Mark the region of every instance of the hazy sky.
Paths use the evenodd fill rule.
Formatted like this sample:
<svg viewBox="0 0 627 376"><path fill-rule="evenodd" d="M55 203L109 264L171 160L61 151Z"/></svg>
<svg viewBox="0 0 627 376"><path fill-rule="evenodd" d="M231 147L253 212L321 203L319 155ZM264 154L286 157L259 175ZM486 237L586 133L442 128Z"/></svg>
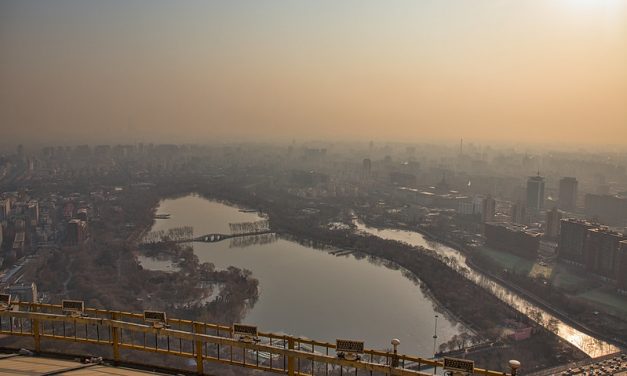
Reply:
<svg viewBox="0 0 627 376"><path fill-rule="evenodd" d="M0 138L4 143L37 141L66 142L144 141L201 142L215 138L256 140L341 139L415 141L453 139L627 144L627 0L336 0L282 1L84 0L0 1Z"/></svg>

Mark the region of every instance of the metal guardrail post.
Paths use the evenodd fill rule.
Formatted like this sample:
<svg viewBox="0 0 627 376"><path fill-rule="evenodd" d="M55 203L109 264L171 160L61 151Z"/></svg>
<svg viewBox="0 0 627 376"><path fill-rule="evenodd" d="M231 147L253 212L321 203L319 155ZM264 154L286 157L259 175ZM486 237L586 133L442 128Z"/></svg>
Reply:
<svg viewBox="0 0 627 376"><path fill-rule="evenodd" d="M116 364L120 361L119 340L119 328L113 326L111 327L112 335L112 341L113 355L114 361ZM116 312L111 312L110 316L112 320L117 320L118 316Z"/></svg>
<svg viewBox="0 0 627 376"><path fill-rule="evenodd" d="M200 340L195 340L195 349L196 368L198 376L204 374L203 351L202 352L203 346L203 342ZM195 333L201 334L203 333L202 328L202 323L195 322L193 325Z"/></svg>
<svg viewBox="0 0 627 376"><path fill-rule="evenodd" d="M287 366L288 364L288 376L294 376L295 374L295 370L294 357L290 355L288 355ZM293 337L288 337L288 347L289 351L294 349L295 342Z"/></svg>
<svg viewBox="0 0 627 376"><path fill-rule="evenodd" d="M34 340L35 350L36 353L39 353L41 349L41 340L39 330L39 320L35 319L34 319L32 324L34 328L32 328Z"/></svg>
<svg viewBox="0 0 627 376"><path fill-rule="evenodd" d="M34 340L35 350L36 353L40 352L41 348L41 341L39 327L39 320L35 317L32 322L32 331ZM31 311L35 312L37 311L37 307L35 305L31 305Z"/></svg>

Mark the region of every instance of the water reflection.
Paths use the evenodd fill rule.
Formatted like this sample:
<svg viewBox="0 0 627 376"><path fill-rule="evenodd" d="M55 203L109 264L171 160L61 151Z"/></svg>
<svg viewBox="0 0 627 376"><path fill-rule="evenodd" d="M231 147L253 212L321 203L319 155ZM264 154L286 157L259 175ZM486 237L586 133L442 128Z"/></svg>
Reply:
<svg viewBox="0 0 627 376"><path fill-rule="evenodd" d="M303 336L333 342L338 338L363 339L370 348L387 349L391 339L396 337L402 340L401 352L430 356L432 352L434 315L438 313L438 341L445 342L463 329L455 320L437 309L429 296L423 292L417 279L395 264L360 254L343 251L334 255L335 250L319 246L312 242L298 242L274 235L257 239L240 238L238 242L194 243L194 252L201 262L212 262L218 270L233 266L250 270L259 281L259 299L246 315L244 321L258 325L261 330ZM170 218L157 221L153 230L184 226L194 226L194 234L229 233L229 223L252 222L260 218L256 213L241 212L236 208L195 196L189 196L178 199L164 200L157 211L170 214Z"/></svg>
<svg viewBox="0 0 627 376"><path fill-rule="evenodd" d="M527 316L534 321L548 329L552 330L559 336L592 357L597 357L618 352L620 348L586 334L572 327L530 301L497 282L474 270L466 267L466 257L463 253L445 245L428 239L420 233L408 231L391 229L378 229L369 227L358 221L354 221L357 230L386 239L401 241L410 245L423 247L434 251L448 265L473 282L489 291L501 300Z"/></svg>
<svg viewBox="0 0 627 376"><path fill-rule="evenodd" d="M251 246L260 245L264 245L273 243L278 241L278 236L274 233L268 233L270 234L265 234L250 236L246 236L231 238L229 246L231 248L243 248Z"/></svg>

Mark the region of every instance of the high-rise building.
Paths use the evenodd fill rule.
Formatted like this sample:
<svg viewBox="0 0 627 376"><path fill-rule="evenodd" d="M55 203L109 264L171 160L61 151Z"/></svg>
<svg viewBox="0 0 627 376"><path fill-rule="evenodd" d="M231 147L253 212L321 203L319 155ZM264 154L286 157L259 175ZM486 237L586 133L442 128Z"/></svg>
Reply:
<svg viewBox="0 0 627 376"><path fill-rule="evenodd" d="M559 236L560 230L560 225L562 216L561 212L554 207L553 209L547 212L546 229L545 233L545 237L551 239L555 239Z"/></svg>
<svg viewBox="0 0 627 376"><path fill-rule="evenodd" d="M576 207L578 184L577 178L571 177L565 177L560 180L559 185L559 193L558 204L560 209L567 210L574 210Z"/></svg>
<svg viewBox="0 0 627 376"><path fill-rule="evenodd" d="M475 211L475 206L473 202L471 201L467 201L463 200L459 202L458 213L464 215L472 215L476 214Z"/></svg>
<svg viewBox="0 0 627 376"><path fill-rule="evenodd" d="M39 221L39 204L37 200L30 200L27 204L27 209L26 213L30 221L31 225L36 225Z"/></svg>
<svg viewBox="0 0 627 376"><path fill-rule="evenodd" d="M585 208L586 214L590 217L597 217L601 223L618 226L627 224L627 197L623 197L618 195L607 195L585 194Z"/></svg>
<svg viewBox="0 0 627 376"><path fill-rule="evenodd" d="M67 244L72 246L79 245L83 244L87 237L87 223L78 219L71 219L67 224L67 229L66 240Z"/></svg>
<svg viewBox="0 0 627 376"><path fill-rule="evenodd" d="M482 208L481 212L482 222L490 222L494 221L496 210L496 200L489 195L487 197L483 199L482 204Z"/></svg>
<svg viewBox="0 0 627 376"><path fill-rule="evenodd" d="M446 180L446 175L444 172L442 175L442 179L439 181L435 187L436 188L436 192L441 193L447 193L450 189L450 187Z"/></svg>
<svg viewBox="0 0 627 376"><path fill-rule="evenodd" d="M518 224L527 224L527 220L526 207L519 201L511 205L511 222Z"/></svg>
<svg viewBox="0 0 627 376"><path fill-rule="evenodd" d="M7 198L7 199L0 200L0 220L4 220L8 218L10 214L11 210L11 200Z"/></svg>
<svg viewBox="0 0 627 376"><path fill-rule="evenodd" d="M544 178L538 174L537 176L532 176L528 178L527 185L527 191L526 193L527 201L526 205L528 209L536 213L542 209L544 205L544 198L545 182Z"/></svg>
<svg viewBox="0 0 627 376"><path fill-rule="evenodd" d="M610 231L607 227L581 220L571 219L562 219L559 246L559 258L584 266L586 270L616 282L617 287L627 290L627 234Z"/></svg>
<svg viewBox="0 0 627 376"><path fill-rule="evenodd" d="M588 230L595 227L595 225L587 221L570 218L561 220L559 247L559 257L566 260L582 265L585 265L585 258L584 254L588 235Z"/></svg>
<svg viewBox="0 0 627 376"><path fill-rule="evenodd" d="M496 210L496 200L489 195L486 197L480 196L476 196L470 201L467 199L460 200L459 204L457 209L460 214L471 215L475 215L481 218L481 222L493 222L495 218Z"/></svg>
<svg viewBox="0 0 627 376"><path fill-rule="evenodd" d="M363 161L362 166L362 176L365 178L369 178L371 175L372 163L370 159L369 158L365 158Z"/></svg>
<svg viewBox="0 0 627 376"><path fill-rule="evenodd" d="M25 232L21 231L20 231L15 234L15 237L12 246L11 252L14 252L14 257L18 258L22 257L24 255L25 245Z"/></svg>
<svg viewBox="0 0 627 376"><path fill-rule="evenodd" d="M627 290L627 240L620 241L620 246L618 256L618 269L617 267L618 277L617 281L618 283L618 287L623 290Z"/></svg>
<svg viewBox="0 0 627 376"><path fill-rule="evenodd" d="M513 253L529 258L536 258L539 249L541 233L539 233L527 230L525 226L506 223L491 223L489 222L484 224L484 231L487 246L495 249Z"/></svg>
<svg viewBox="0 0 627 376"><path fill-rule="evenodd" d="M586 269L602 276L618 281L619 277L619 261L621 258L619 254L621 250L621 242L627 239L623 234L611 231L607 227L601 226L588 230L588 240L585 251L586 263Z"/></svg>

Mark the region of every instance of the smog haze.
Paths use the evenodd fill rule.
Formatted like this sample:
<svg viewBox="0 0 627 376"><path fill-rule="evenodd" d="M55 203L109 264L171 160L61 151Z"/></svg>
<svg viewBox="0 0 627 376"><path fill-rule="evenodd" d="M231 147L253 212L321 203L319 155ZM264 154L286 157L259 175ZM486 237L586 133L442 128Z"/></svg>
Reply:
<svg viewBox="0 0 627 376"><path fill-rule="evenodd" d="M39 142L190 142L312 139L410 141L465 139L514 142L554 142L626 145L627 136L627 2L611 0L489 1L288 1L215 2L193 1L5 1L0 2L0 120L3 144Z"/></svg>

